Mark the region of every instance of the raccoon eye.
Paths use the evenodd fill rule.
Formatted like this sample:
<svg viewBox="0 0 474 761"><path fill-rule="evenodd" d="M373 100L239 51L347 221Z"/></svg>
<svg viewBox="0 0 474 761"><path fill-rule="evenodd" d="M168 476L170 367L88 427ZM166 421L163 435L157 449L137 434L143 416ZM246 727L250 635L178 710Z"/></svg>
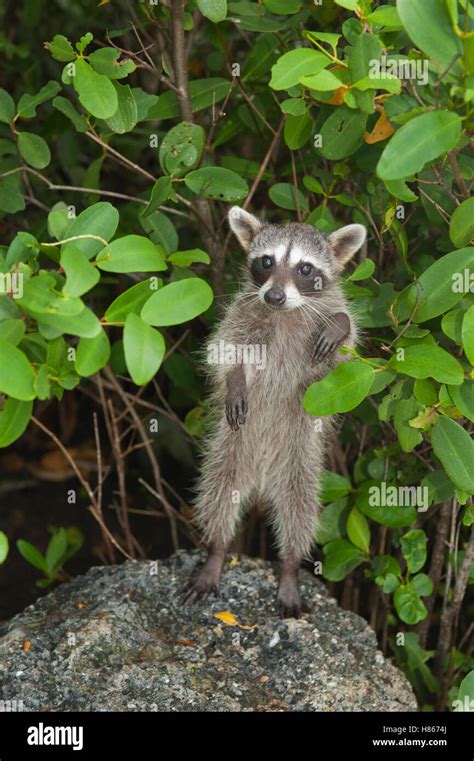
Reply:
<svg viewBox="0 0 474 761"><path fill-rule="evenodd" d="M298 271L300 275L307 277L308 276L313 272L313 267L309 263L305 263L300 266Z"/></svg>
<svg viewBox="0 0 474 761"><path fill-rule="evenodd" d="M268 256L263 256L261 262L262 266L264 269L268 269L272 267L273 263L272 257Z"/></svg>

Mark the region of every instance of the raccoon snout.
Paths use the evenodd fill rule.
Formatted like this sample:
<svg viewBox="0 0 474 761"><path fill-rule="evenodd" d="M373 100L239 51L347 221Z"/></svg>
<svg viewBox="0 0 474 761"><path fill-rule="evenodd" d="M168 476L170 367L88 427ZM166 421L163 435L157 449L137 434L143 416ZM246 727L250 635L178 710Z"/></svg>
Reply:
<svg viewBox="0 0 474 761"><path fill-rule="evenodd" d="M273 306L280 306L284 304L286 300L286 296L285 292L282 288L278 287L272 287L266 291L264 295L264 298L267 303Z"/></svg>

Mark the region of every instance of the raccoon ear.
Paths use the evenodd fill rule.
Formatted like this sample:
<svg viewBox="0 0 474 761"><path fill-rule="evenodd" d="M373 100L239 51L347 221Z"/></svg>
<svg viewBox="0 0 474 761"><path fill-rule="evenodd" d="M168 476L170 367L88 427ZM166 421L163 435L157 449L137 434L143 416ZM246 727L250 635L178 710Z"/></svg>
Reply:
<svg viewBox="0 0 474 761"><path fill-rule="evenodd" d="M335 256L338 269L342 270L344 266L361 247L366 239L366 228L360 224L350 224L330 234L328 240L331 249Z"/></svg>
<svg viewBox="0 0 474 761"><path fill-rule="evenodd" d="M253 238L260 229L262 225L260 221L254 216L238 206L233 206L230 210L228 214L229 223L232 230L245 250L247 251Z"/></svg>

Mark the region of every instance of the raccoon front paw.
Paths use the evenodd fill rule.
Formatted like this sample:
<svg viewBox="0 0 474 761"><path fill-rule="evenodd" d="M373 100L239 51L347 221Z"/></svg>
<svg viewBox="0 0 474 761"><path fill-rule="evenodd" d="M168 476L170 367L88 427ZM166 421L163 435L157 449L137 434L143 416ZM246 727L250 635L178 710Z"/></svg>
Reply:
<svg viewBox="0 0 474 761"><path fill-rule="evenodd" d="M342 345L349 335L351 327L350 320L347 314L343 313L338 313L330 316L330 323L325 326L317 338L313 351L312 358L312 364L313 366L318 362L325 360L329 355L333 353Z"/></svg>
<svg viewBox="0 0 474 761"><path fill-rule="evenodd" d="M232 431L239 431L239 426L245 423L248 410L247 394L244 392L237 394L228 396L226 402L226 417Z"/></svg>

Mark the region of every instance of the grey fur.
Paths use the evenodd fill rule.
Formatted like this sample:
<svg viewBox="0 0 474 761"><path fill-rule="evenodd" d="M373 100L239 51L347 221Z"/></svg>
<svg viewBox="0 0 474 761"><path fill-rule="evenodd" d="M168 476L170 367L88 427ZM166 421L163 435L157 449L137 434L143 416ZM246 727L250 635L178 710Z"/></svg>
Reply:
<svg viewBox="0 0 474 761"><path fill-rule="evenodd" d="M234 207L229 214L232 228L249 251L250 260L264 255L283 245L290 251L296 247L313 261L317 260L328 274L323 293L304 299L304 306L290 309L275 309L260 300L248 271L244 277L241 290L233 299L208 344L258 344L266 346L266 366L263 370L244 364L248 413L240 416L246 420L232 431L224 413L231 388L239 388L239 368L221 364L208 366L213 387L210 402L216 416L215 424L204 446L201 477L198 484L195 505L196 520L208 545L225 549L230 545L243 510L254 500L266 505L282 561L298 566L301 558L309 558L319 514L319 484L335 421L329 417L317 419L303 411L302 402L304 392L311 383L322 378L345 358L336 351L314 366L310 363L312 348L322 329L331 323L331 316L338 312L351 313L338 283L339 263L327 237L308 224L290 224L286 226L262 225L254 218ZM353 345L357 338L356 326L350 317L350 334L345 343ZM357 230L359 246L362 242L361 230ZM285 590L280 587L280 597L285 596ZM285 605L283 609L292 611L294 607ZM241 221L246 230L239 227Z"/></svg>

